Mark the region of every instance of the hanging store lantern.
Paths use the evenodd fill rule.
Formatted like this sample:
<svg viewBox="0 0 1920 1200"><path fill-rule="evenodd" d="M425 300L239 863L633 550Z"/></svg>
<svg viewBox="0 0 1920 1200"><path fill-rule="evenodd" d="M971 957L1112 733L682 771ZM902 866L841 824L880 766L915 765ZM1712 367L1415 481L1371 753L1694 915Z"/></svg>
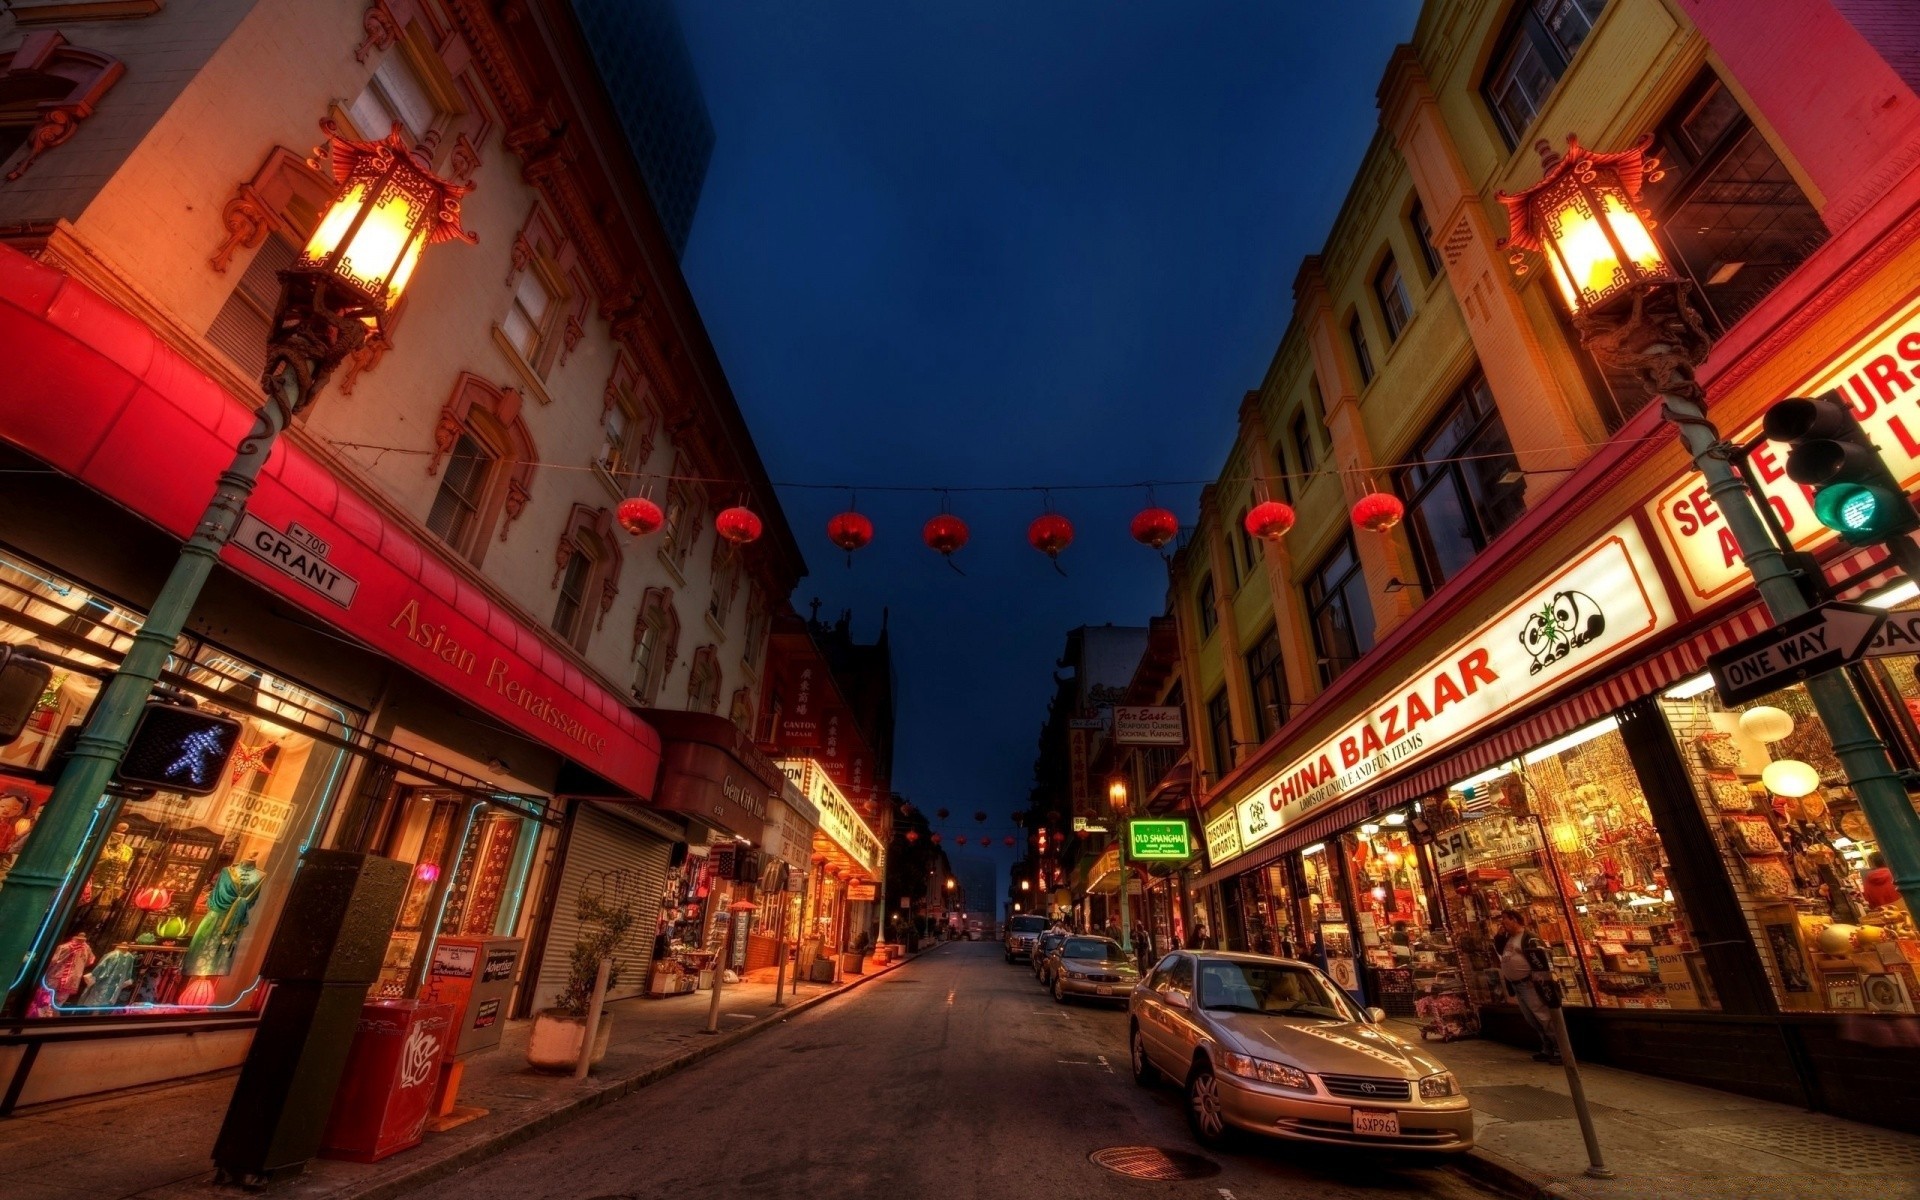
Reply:
<svg viewBox="0 0 1920 1200"><path fill-rule="evenodd" d="M1792 759L1782 759L1770 763L1764 768L1761 776L1763 784L1773 793L1790 798L1797 798L1809 795L1817 789L1820 783L1818 772L1807 763Z"/></svg>
<svg viewBox="0 0 1920 1200"><path fill-rule="evenodd" d="M723 538L737 545L749 544L757 540L763 532L762 520L749 509L743 506L733 506L722 511L715 517L715 531Z"/></svg>
<svg viewBox="0 0 1920 1200"><path fill-rule="evenodd" d="M904 836L908 843L912 844L917 842L920 836L917 830L910 829L905 832Z"/></svg>
<svg viewBox="0 0 1920 1200"><path fill-rule="evenodd" d="M659 505L644 497L630 497L620 502L616 509L616 519L621 527L629 534L637 537L649 535L659 530L664 525L664 514Z"/></svg>
<svg viewBox="0 0 1920 1200"><path fill-rule="evenodd" d="M1251 535L1264 541L1277 541L1282 538L1295 526L1296 514L1292 506L1281 501L1267 500L1255 506L1248 513L1245 519L1245 529Z"/></svg>
<svg viewBox="0 0 1920 1200"><path fill-rule="evenodd" d="M978 810L973 814L973 818L976 822L984 824L987 818L986 812Z"/></svg>
<svg viewBox="0 0 1920 1200"><path fill-rule="evenodd" d="M849 554L865 547L871 542L874 530L871 520L857 511L846 511L836 515L828 521L827 534L832 544Z"/></svg>
<svg viewBox="0 0 1920 1200"><path fill-rule="evenodd" d="M1159 551L1177 536L1179 525L1177 516L1170 510L1158 507L1148 507L1135 515L1130 526L1130 533L1135 541Z"/></svg>
<svg viewBox="0 0 1920 1200"><path fill-rule="evenodd" d="M1031 523L1028 530L1028 539L1033 548L1054 559L1071 544L1074 534L1072 522L1064 516L1056 513L1044 513Z"/></svg>
<svg viewBox="0 0 1920 1200"><path fill-rule="evenodd" d="M1012 835L1007 835L1004 839L1004 843L1006 847L1011 848L1016 845L1016 838Z"/></svg>
<svg viewBox="0 0 1920 1200"><path fill-rule="evenodd" d="M940 833L935 833L931 835L930 840L931 844L935 845L939 845L942 839Z"/></svg>
<svg viewBox="0 0 1920 1200"><path fill-rule="evenodd" d="M931 518L923 528L923 540L928 547L949 558L967 543L970 532L965 522L953 514L942 513Z"/></svg>
<svg viewBox="0 0 1920 1200"><path fill-rule="evenodd" d="M962 846L967 844L967 839L966 835L958 835L955 839L956 844Z"/></svg>
<svg viewBox="0 0 1920 1200"><path fill-rule="evenodd" d="M936 817L943 821L949 817L949 811L945 808L941 808L936 811Z"/></svg>
<svg viewBox="0 0 1920 1200"><path fill-rule="evenodd" d="M1783 710L1776 707L1762 705L1751 708L1742 713L1739 719L1739 728L1744 735L1762 743L1771 743L1779 741L1791 735L1795 726L1792 716Z"/></svg>
<svg viewBox="0 0 1920 1200"><path fill-rule="evenodd" d="M1676 282L1677 278L1651 234L1654 223L1639 203L1643 183L1661 179L1658 160L1644 157L1653 139L1650 133L1627 150L1604 154L1588 151L1570 136L1565 157L1556 154L1544 138L1535 144L1544 169L1540 182L1514 195L1497 193L1509 216L1509 233L1500 246L1514 248L1509 261L1516 275L1526 274L1526 251L1537 251L1545 260L1571 315L1581 319L1612 308L1653 284Z"/></svg>
<svg viewBox="0 0 1920 1200"><path fill-rule="evenodd" d="M1404 504L1397 496L1383 492L1372 492L1361 497L1355 504L1351 512L1352 523L1358 528L1377 533L1385 533L1400 523L1404 516Z"/></svg>

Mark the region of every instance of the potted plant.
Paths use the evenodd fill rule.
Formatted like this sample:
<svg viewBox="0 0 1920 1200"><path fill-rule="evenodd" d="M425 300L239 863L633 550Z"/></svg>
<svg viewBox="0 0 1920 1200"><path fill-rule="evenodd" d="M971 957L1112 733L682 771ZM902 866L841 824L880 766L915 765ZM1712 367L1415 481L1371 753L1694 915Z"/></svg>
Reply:
<svg viewBox="0 0 1920 1200"><path fill-rule="evenodd" d="M863 961L872 944L872 934L862 929L855 937L851 946L841 957L841 966L843 974L857 975L864 974Z"/></svg>
<svg viewBox="0 0 1920 1200"><path fill-rule="evenodd" d="M578 1061L586 1036L586 1024L602 960L610 962L606 986L610 992L617 984L622 965L620 956L635 920L636 908L633 883L625 872L596 872L583 887L575 902L579 932L570 956L568 978L551 1007L536 1013L527 1049L528 1064L539 1070L572 1070ZM606 1053L612 1023L611 1014L603 1009L595 1034L591 1062L598 1063Z"/></svg>

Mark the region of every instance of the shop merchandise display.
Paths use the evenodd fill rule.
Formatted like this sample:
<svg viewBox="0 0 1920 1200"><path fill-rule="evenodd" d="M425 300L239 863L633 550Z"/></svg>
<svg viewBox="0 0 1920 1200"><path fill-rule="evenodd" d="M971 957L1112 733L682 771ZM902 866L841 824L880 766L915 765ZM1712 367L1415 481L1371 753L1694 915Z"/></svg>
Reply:
<svg viewBox="0 0 1920 1200"><path fill-rule="evenodd" d="M1408 824L1410 813L1402 810L1365 823L1345 839L1356 907L1356 921L1370 996L1392 1016L1420 1016L1438 1036L1456 1037L1476 1030L1457 947L1430 910L1417 847Z"/></svg>

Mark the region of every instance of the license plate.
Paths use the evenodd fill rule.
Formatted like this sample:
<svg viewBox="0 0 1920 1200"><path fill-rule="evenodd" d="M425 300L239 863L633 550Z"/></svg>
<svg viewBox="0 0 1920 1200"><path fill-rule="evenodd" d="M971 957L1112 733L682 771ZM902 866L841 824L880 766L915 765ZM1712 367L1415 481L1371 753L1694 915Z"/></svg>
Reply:
<svg viewBox="0 0 1920 1200"><path fill-rule="evenodd" d="M1352 1111L1352 1130L1357 1133L1399 1136L1401 1131L1397 1113L1390 1111L1377 1111L1356 1110Z"/></svg>
<svg viewBox="0 0 1920 1200"><path fill-rule="evenodd" d="M1097 986L1097 994L1101 996L1110 996L1114 994L1114 989L1110 986Z"/></svg>

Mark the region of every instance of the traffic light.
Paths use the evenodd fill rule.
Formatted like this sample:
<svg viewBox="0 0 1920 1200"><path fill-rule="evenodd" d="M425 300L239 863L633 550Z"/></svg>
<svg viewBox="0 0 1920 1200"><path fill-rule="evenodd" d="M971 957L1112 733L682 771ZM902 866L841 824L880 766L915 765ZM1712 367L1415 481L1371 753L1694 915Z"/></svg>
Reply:
<svg viewBox="0 0 1920 1200"><path fill-rule="evenodd" d="M240 722L221 714L159 700L147 703L115 777L121 782L191 795L207 795L217 790L242 733Z"/></svg>
<svg viewBox="0 0 1920 1200"><path fill-rule="evenodd" d="M1836 390L1817 398L1789 398L1773 405L1762 420L1765 437L1791 446L1784 469L1791 480L1813 489L1813 507L1817 519L1853 545L1872 545L1920 529L1920 518L1902 486Z"/></svg>

